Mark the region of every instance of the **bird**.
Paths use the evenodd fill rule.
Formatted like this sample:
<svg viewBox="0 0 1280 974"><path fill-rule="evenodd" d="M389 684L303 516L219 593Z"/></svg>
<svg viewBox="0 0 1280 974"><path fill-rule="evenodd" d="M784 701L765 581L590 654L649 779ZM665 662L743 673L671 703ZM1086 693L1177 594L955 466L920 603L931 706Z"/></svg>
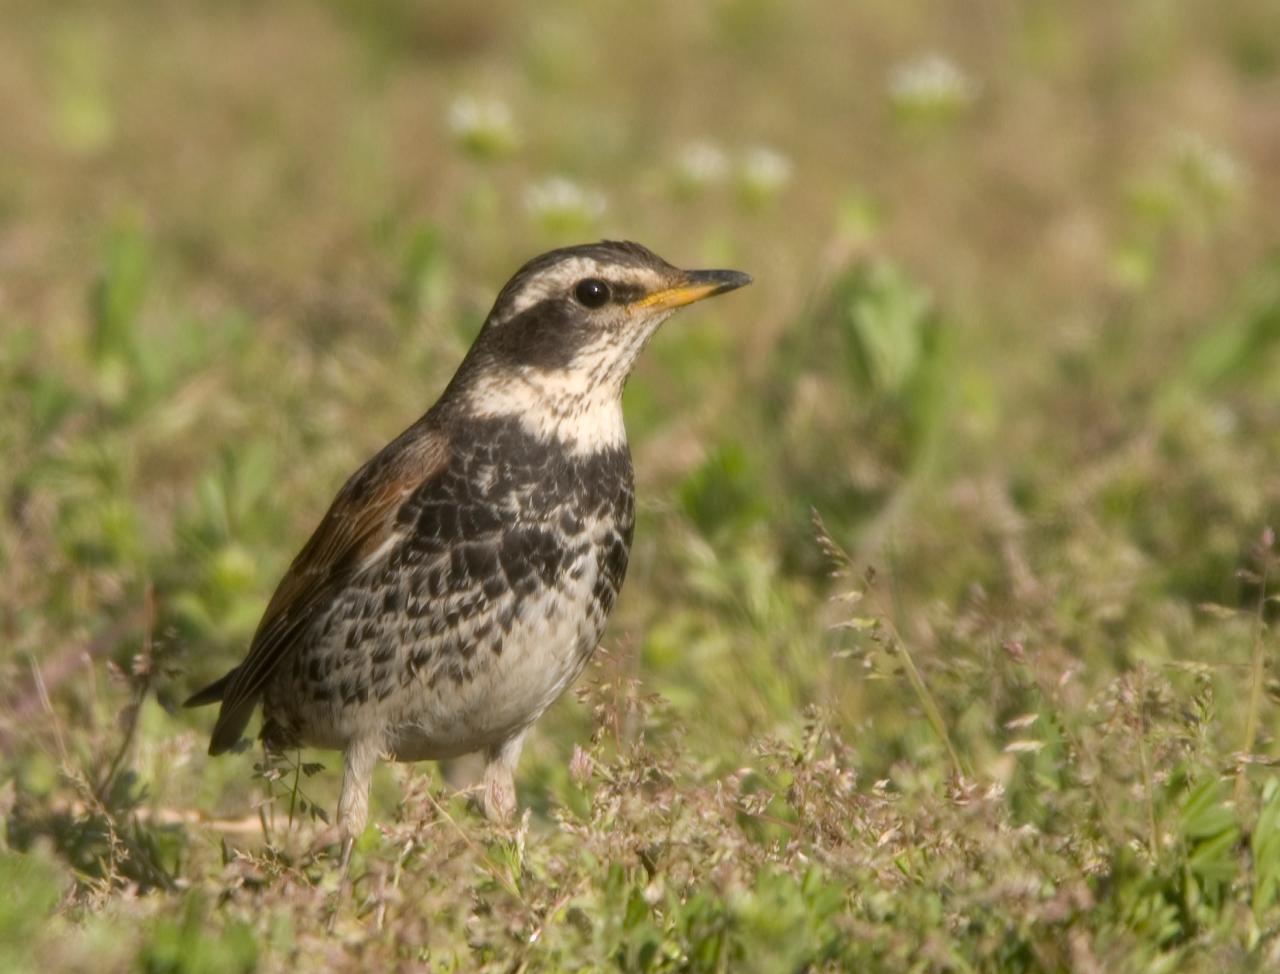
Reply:
<svg viewBox="0 0 1280 974"><path fill-rule="evenodd" d="M215 756L237 747L258 705L264 712L260 737L269 750L309 747L343 752L337 815L344 877L352 846L367 824L370 782L377 760L441 760L479 751L485 760L480 803L489 820L508 822L516 807L514 773L528 729L577 677L598 645L625 576L635 521L634 480L621 403L625 382L660 325L682 306L747 285L752 277L734 270L681 270L635 242L604 241L551 250L526 262L505 285L452 378L431 408L351 475L279 582L241 663L185 701L186 706L221 704L208 751Z"/></svg>

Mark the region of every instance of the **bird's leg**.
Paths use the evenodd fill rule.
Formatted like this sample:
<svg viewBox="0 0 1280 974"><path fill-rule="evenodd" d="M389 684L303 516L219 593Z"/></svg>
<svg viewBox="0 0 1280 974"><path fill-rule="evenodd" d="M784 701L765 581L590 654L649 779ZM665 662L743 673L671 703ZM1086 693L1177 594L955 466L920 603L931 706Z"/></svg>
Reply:
<svg viewBox="0 0 1280 974"><path fill-rule="evenodd" d="M504 824L510 821L516 806L516 799L513 774L521 752L525 731L521 732L498 746L485 750L486 765L483 777L483 807L487 818L491 821Z"/></svg>
<svg viewBox="0 0 1280 974"><path fill-rule="evenodd" d="M377 742L366 739L358 739L349 743L344 752L344 771L338 804L337 823L342 845L339 888L334 910L329 921L331 929L349 886L349 871L351 855L355 841L363 833L367 820L369 794L373 769L379 753Z"/></svg>

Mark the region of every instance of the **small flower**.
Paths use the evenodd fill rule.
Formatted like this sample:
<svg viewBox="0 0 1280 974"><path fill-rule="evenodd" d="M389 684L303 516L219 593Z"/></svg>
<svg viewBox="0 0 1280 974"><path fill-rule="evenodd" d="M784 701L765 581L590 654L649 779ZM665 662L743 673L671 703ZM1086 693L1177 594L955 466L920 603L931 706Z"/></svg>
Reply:
<svg viewBox="0 0 1280 974"><path fill-rule="evenodd" d="M945 56L936 53L927 55L899 66L891 72L888 83L889 98L894 107L903 115L914 119L945 121L959 115L976 98L977 86L955 63Z"/></svg>
<svg viewBox="0 0 1280 974"><path fill-rule="evenodd" d="M594 765L592 759L582 748L575 744L569 766L570 775L573 781L580 787L585 785L592 775Z"/></svg>
<svg viewBox="0 0 1280 974"><path fill-rule="evenodd" d="M479 160L495 159L510 154L518 144L518 135L511 112L505 103L492 99L481 99L471 96L460 96L449 106L448 119L449 128L458 144L465 152Z"/></svg>
<svg viewBox="0 0 1280 974"><path fill-rule="evenodd" d="M1175 137L1173 150L1176 169L1184 184L1189 190L1211 207L1218 207L1230 201L1239 191L1244 179L1239 162L1225 149L1213 144L1200 133L1187 132Z"/></svg>
<svg viewBox="0 0 1280 974"><path fill-rule="evenodd" d="M1034 739L1024 739L1020 740L1015 740L1007 744L1004 749L1004 753L1035 753L1044 748L1046 743L1045 741Z"/></svg>
<svg viewBox="0 0 1280 974"><path fill-rule="evenodd" d="M606 201L602 193L584 188L566 177L553 176L531 186L525 192L525 204L528 210L548 231L555 232L581 231L587 229L602 215L606 208Z"/></svg>
<svg viewBox="0 0 1280 974"><path fill-rule="evenodd" d="M679 151L675 163L675 177L678 189L692 195L724 180L729 170L729 161L724 151L717 144L704 140L699 140L688 144Z"/></svg>
<svg viewBox="0 0 1280 974"><path fill-rule="evenodd" d="M763 205L775 197L790 182L792 175L792 164L786 156L768 146L758 146L748 150L743 157L739 177L741 194L747 203L754 206Z"/></svg>

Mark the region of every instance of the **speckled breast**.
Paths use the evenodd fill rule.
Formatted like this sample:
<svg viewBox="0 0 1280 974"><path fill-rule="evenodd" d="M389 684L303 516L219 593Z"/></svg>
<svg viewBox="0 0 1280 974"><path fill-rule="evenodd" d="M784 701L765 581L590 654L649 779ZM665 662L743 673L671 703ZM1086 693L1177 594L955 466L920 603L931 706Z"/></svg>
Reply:
<svg viewBox="0 0 1280 974"><path fill-rule="evenodd" d="M454 431L449 467L409 497L398 516L397 540L384 558L357 577L316 620L292 658L266 690L265 713L277 741L340 748L356 736L379 736L384 748L401 759L439 758L497 744L528 726L573 680L596 647L623 580L635 521L631 462L625 447L578 456L528 434L514 421L472 420Z"/></svg>

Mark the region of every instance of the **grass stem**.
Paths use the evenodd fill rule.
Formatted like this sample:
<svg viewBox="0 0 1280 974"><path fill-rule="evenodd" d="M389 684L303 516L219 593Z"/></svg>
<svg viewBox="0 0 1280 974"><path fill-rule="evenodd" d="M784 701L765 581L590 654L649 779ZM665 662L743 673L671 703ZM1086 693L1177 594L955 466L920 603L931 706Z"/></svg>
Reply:
<svg viewBox="0 0 1280 974"><path fill-rule="evenodd" d="M1246 771L1256 742L1265 672L1264 636L1266 629L1265 612L1267 601L1267 590L1272 560L1271 546L1274 542L1274 533L1269 528L1264 532L1261 557L1260 585L1254 624L1249 695L1241 754L1237 769L1233 795L1237 809L1241 806L1247 782Z"/></svg>

